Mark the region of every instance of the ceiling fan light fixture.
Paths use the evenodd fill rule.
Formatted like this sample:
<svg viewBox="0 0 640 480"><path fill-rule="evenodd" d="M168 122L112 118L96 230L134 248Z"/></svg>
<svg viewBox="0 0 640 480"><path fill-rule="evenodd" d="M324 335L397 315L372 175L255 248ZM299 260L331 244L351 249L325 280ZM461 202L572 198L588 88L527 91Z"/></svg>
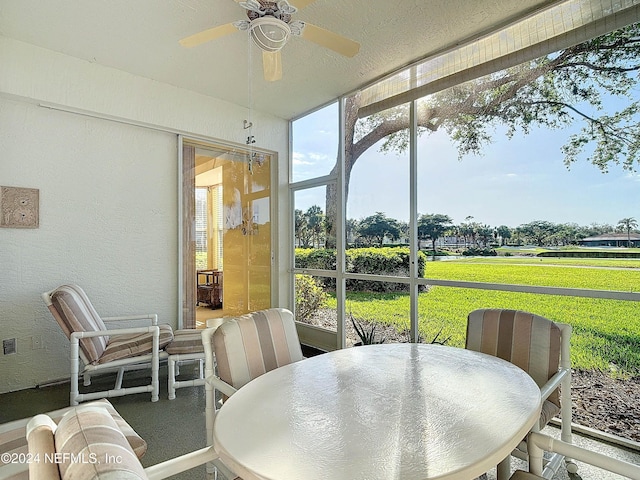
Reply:
<svg viewBox="0 0 640 480"><path fill-rule="evenodd" d="M271 16L264 16L266 17L256 18L250 22L249 27L250 35L256 45L263 50L269 52L275 52L280 50L287 42L291 34L291 30L288 24L283 21Z"/></svg>

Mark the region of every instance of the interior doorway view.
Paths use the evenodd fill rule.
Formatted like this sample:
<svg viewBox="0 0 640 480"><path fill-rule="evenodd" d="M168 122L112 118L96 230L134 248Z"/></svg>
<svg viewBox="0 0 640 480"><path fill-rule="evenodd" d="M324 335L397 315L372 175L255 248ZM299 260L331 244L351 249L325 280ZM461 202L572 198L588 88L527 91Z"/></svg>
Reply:
<svg viewBox="0 0 640 480"><path fill-rule="evenodd" d="M230 147L184 142L183 147L183 273L184 277L183 328L204 327L208 318L239 315L271 306L271 198L271 159L269 155Z"/></svg>

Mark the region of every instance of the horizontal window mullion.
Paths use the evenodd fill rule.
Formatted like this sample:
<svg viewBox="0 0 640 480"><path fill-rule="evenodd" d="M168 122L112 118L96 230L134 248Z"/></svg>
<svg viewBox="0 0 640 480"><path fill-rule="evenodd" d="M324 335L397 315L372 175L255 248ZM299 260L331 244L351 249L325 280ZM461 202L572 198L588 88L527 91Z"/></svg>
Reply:
<svg viewBox="0 0 640 480"><path fill-rule="evenodd" d="M290 183L289 186L290 190L293 191L301 190L316 187L326 186L328 184L335 183L337 179L337 174L330 175L304 180L294 183Z"/></svg>
<svg viewBox="0 0 640 480"><path fill-rule="evenodd" d="M306 275L336 278L338 273L334 270L313 269L309 268L295 268L291 270L295 274L301 274Z"/></svg>
<svg viewBox="0 0 640 480"><path fill-rule="evenodd" d="M386 282L406 284L410 284L412 280L408 277L392 276L387 276L371 274L345 273L344 275L345 279L365 280L370 281Z"/></svg>

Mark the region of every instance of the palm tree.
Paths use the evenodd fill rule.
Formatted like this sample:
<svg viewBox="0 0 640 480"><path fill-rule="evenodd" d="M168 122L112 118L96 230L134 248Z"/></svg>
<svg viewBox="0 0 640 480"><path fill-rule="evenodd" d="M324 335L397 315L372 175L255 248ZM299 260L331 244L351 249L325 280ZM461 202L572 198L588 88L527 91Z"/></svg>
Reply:
<svg viewBox="0 0 640 480"><path fill-rule="evenodd" d="M624 218L618 221L618 227L622 228L623 229L627 232L628 240L628 247L631 247L630 232L633 229L637 228L638 224L635 218L631 217L627 217L629 218Z"/></svg>

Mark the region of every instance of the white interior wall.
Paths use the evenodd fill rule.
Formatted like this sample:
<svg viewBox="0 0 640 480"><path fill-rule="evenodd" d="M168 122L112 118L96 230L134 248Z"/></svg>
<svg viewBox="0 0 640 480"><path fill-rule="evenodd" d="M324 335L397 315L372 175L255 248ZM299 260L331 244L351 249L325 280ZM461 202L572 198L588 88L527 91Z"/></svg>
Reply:
<svg viewBox="0 0 640 480"><path fill-rule="evenodd" d="M106 316L128 313L158 313L160 321L177 326L178 304L178 130L197 137L241 144L247 136L242 123L248 116L247 110L229 103L12 40L0 37L0 166L0 185L40 189L40 224L38 229L0 229L0 339L18 338L18 354L0 356L0 393L26 388L67 377L69 369L68 342L40 299L40 293L67 282L78 283L86 290L99 313ZM278 191L286 191L288 150L287 121L253 111L254 133L258 146L279 153ZM104 117L115 117L117 121L42 108L41 102L91 112ZM279 218L287 218L288 200L287 196L277 201ZM280 288L279 305L288 305L288 288ZM33 340L42 339L42 348L34 348ZM287 271L287 265L277 264L279 273ZM275 258L289 258L278 250ZM130 125L128 121L153 127Z"/></svg>

